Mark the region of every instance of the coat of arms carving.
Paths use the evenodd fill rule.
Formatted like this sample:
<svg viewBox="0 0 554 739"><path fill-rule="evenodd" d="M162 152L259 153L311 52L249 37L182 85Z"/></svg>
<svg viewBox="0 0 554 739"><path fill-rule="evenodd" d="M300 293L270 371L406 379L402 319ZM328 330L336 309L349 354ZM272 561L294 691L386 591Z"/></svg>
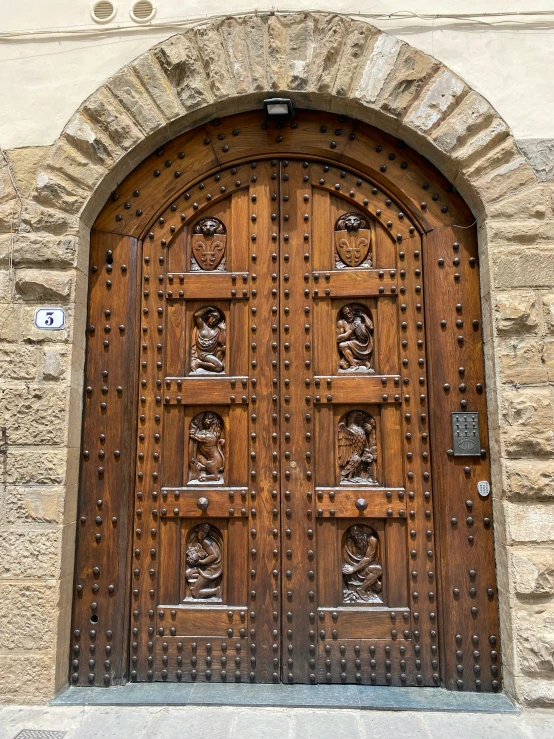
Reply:
<svg viewBox="0 0 554 739"><path fill-rule="evenodd" d="M224 268L224 264L222 261L225 255L226 245L226 230L224 224L217 218L208 217L197 222L193 229L192 242L192 252L194 258L190 269L195 270L212 271L218 268Z"/></svg>
<svg viewBox="0 0 554 739"><path fill-rule="evenodd" d="M335 227L336 269L351 267L363 267L368 268L372 267L372 231L368 220L363 216L353 211L340 216L336 222Z"/></svg>

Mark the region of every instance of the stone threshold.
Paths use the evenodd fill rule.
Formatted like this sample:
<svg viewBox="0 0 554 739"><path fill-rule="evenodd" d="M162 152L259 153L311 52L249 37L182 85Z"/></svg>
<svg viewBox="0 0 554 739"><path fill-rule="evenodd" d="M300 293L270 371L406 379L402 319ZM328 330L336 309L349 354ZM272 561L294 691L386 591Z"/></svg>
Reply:
<svg viewBox="0 0 554 739"><path fill-rule="evenodd" d="M128 706L206 706L279 707L355 709L374 710L486 713L519 713L520 709L504 694L456 693L440 688L414 688L343 685L266 685L150 683L130 683L125 685L106 688L70 687L50 702L54 706L89 705Z"/></svg>

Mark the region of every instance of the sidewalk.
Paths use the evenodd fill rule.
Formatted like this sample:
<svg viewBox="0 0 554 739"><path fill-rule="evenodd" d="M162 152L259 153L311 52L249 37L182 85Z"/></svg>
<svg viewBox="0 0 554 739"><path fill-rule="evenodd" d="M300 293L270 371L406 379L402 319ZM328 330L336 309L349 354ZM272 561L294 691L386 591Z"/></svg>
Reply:
<svg viewBox="0 0 554 739"><path fill-rule="evenodd" d="M202 739L331 739L440 739L452 737L458 739L554 739L554 711L525 711L519 714L489 714L312 709L298 708L248 708L187 706L181 707L109 707L101 706L43 707L7 706L0 709L0 739L83 739Z"/></svg>

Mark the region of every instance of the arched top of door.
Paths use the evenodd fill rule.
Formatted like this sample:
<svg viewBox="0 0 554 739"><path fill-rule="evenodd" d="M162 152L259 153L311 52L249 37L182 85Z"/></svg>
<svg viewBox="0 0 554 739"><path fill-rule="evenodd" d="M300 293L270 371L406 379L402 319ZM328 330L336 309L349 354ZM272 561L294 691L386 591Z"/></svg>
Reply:
<svg viewBox="0 0 554 739"><path fill-rule="evenodd" d="M302 110L297 112L294 121L281 126L265 121L262 111L239 114L207 123L170 141L147 157L116 189L93 224L95 230L141 237L156 219L168 220L163 211L201 208L240 186L240 180L228 175L239 168L242 179L256 174L245 174L245 164L255 168L255 161L262 159L301 159L329 164L337 183L321 180L321 184L334 189L337 195L356 196L349 176L350 186L341 177L347 174L360 175L359 185L370 183L374 185L371 207L385 222L389 211L395 223L403 210L423 233L445 225L458 225L466 228L474 222L474 217L452 185L426 160L401 141L367 124L336 114ZM360 206L367 204L359 191Z"/></svg>
<svg viewBox="0 0 554 739"><path fill-rule="evenodd" d="M538 182L503 120L483 97L436 59L358 19L323 12L271 13L207 19L150 48L115 74L85 100L51 148L38 173L33 199L39 204L78 216L82 224L91 227L115 187L121 199L106 206L96 226L107 224L110 231L125 227L117 204L131 203L126 215L140 210L152 216L151 206L140 207L126 194L136 166L152 170L156 150L186 149L198 137L198 174L270 148L269 156L283 155L294 142L296 154L334 159L357 169L360 165L360 153L365 139L368 173L395 192L401 189L392 174L404 174L403 191L413 204L423 229L431 227L432 204L421 196L420 183L412 187L409 174L419 168L421 173L432 173L431 161L460 193L476 216L495 212L489 207ZM282 129L283 142L277 142L276 131L256 129L257 140L248 141L246 125L223 117L261 109L264 97L289 96L297 109L328 112L298 115L298 129ZM160 178L142 188L143 193L156 191L155 206L171 195L159 187L163 180L173 194L183 185L193 159L179 171L176 163L165 170L165 159L160 163ZM408 149L400 149L396 140L352 120L378 127L425 155L429 163ZM232 128L224 141L218 138L228 124ZM408 162L408 170L397 169L402 161ZM421 202L428 202L426 214L421 213ZM350 116L351 120L339 122L336 116ZM208 122L220 117L219 128ZM375 151L379 137L384 151ZM435 169L435 181L445 183ZM249 134L261 123L259 115ZM174 181L176 171L184 172Z"/></svg>

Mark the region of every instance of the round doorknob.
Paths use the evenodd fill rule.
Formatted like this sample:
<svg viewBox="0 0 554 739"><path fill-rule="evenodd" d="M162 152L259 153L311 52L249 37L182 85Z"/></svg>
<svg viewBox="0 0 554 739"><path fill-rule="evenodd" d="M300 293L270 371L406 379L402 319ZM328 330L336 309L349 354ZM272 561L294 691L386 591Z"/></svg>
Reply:
<svg viewBox="0 0 554 739"><path fill-rule="evenodd" d="M366 510L368 506L368 502L364 499L360 498L356 500L355 504L357 509L361 512Z"/></svg>
<svg viewBox="0 0 554 739"><path fill-rule="evenodd" d="M205 510L207 509L209 505L209 501L208 499L204 497L200 497L197 502L197 507L201 510Z"/></svg>

